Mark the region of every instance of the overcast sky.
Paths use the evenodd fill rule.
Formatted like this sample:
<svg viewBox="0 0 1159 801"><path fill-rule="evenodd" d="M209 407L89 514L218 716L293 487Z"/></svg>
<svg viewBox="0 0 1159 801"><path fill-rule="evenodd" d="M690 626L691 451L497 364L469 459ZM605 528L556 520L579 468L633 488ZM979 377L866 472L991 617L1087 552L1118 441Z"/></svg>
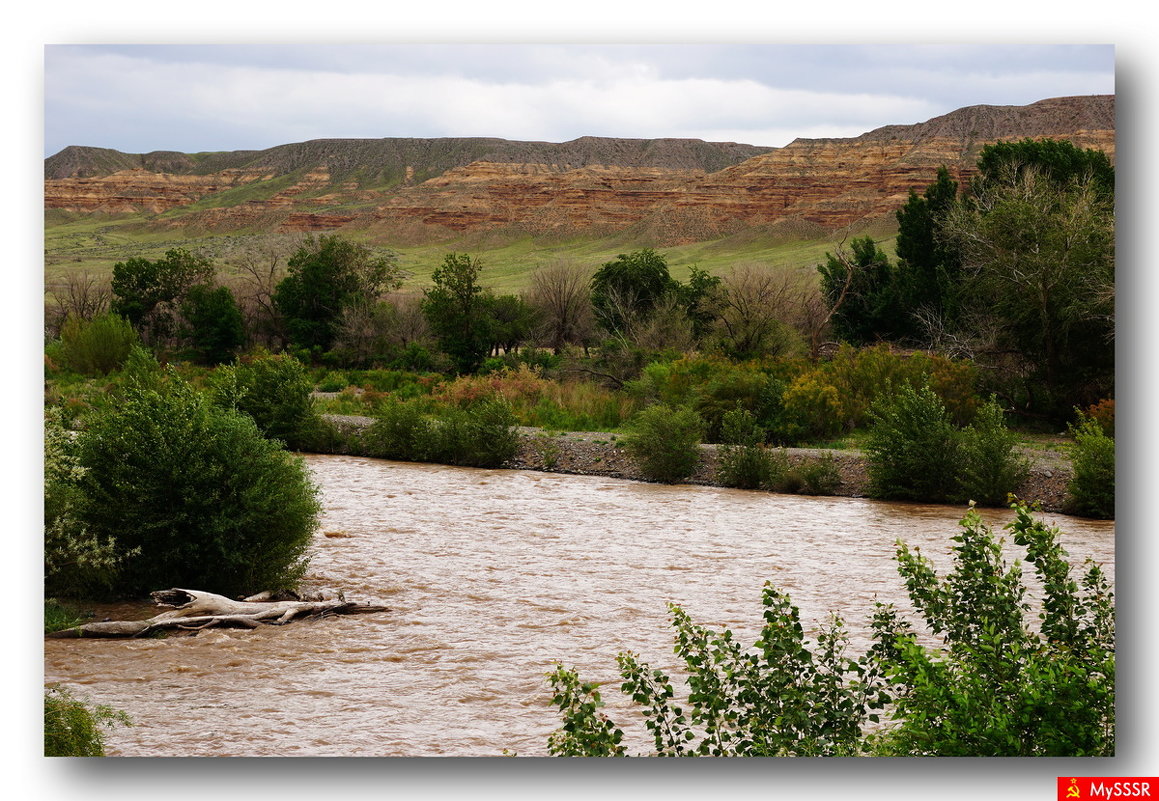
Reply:
<svg viewBox="0 0 1159 801"><path fill-rule="evenodd" d="M186 152L255 149L318 138L481 136L559 142L586 135L640 138L683 137L781 147L797 137L854 136L886 124L917 123L970 104L1021 105L1055 96L1115 93L1114 48L1109 45L798 45L680 44L656 45L472 44L433 45L50 45L45 48L45 156L71 144L104 147L135 153L166 149Z"/></svg>

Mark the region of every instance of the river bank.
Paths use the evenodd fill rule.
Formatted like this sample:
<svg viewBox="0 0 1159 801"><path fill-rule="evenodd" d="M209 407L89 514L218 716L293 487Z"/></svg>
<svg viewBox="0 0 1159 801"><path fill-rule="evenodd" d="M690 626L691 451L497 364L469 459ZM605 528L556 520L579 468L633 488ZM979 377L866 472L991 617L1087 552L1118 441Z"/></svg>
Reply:
<svg viewBox="0 0 1159 801"><path fill-rule="evenodd" d="M520 443L515 456L505 464L505 468L579 475L588 475L640 481L647 480L633 460L618 443L616 435L603 432L555 432L525 427L519 429ZM1024 453L1030 461L1030 472L1015 492L1020 498L1039 503L1044 511L1062 512L1067 501L1067 486L1073 475L1069 461L1062 453L1025 449ZM830 494L846 497L867 497L869 481L867 459L861 451L852 450L785 448L784 452L791 466L799 466L824 458L830 459L838 479ZM715 486L717 445L700 445L701 458L698 466L686 483ZM374 419L366 417L325 415L326 419L345 430L358 429L371 424Z"/></svg>

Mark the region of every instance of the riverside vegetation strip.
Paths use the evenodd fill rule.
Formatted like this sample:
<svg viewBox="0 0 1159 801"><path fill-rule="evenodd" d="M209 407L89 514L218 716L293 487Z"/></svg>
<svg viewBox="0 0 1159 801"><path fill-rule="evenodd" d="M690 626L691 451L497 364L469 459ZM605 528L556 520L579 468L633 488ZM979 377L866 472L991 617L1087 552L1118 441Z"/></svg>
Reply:
<svg viewBox="0 0 1159 801"><path fill-rule="evenodd" d="M519 427L518 449L515 456L504 464L504 468L582 475L592 475L629 480L646 481L646 477L619 442L619 435L605 432L556 432L530 427ZM1074 474L1070 462L1063 454L1022 447L1021 451L1030 461L1030 469L1026 478L1014 492L1018 497L1041 506L1043 511L1063 512L1067 496L1067 485ZM783 448L792 467L824 458L831 459L839 478L829 494L846 497L868 497L868 472L866 456L860 450L838 450L815 448ZM718 444L702 444L700 461L687 483L711 486L722 486L716 478ZM326 414L322 416L342 430L350 432L369 427L375 420L366 416Z"/></svg>

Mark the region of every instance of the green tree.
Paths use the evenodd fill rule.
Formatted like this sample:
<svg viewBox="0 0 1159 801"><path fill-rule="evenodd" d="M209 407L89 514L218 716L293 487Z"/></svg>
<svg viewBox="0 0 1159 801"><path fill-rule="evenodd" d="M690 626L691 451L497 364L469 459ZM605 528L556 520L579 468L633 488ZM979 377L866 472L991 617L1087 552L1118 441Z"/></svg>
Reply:
<svg viewBox="0 0 1159 801"><path fill-rule="evenodd" d="M828 254L826 263L817 267L821 277L822 290L831 313L830 321L836 338L857 346L892 337L898 329L898 317L896 305L896 289L893 284L893 268L887 256L869 236L854 239L851 243L852 256L840 250L835 254Z"/></svg>
<svg viewBox="0 0 1159 801"><path fill-rule="evenodd" d="M665 257L648 248L627 254L619 254L615 260L605 263L594 275L591 282L591 300L597 320L610 332L622 333L632 317L649 313L663 297L679 290L679 284L671 278Z"/></svg>
<svg viewBox="0 0 1159 801"><path fill-rule="evenodd" d="M1061 188L1077 183L1089 184L1102 201L1113 201L1115 182L1114 168L1105 152L1095 149L1082 149L1066 140L1042 139L1026 139L1016 142L1000 142L984 146L977 162L979 172L972 190L974 196L983 196L993 191L996 185L1004 183L1016 183L1027 170Z"/></svg>
<svg viewBox="0 0 1159 801"><path fill-rule="evenodd" d="M492 341L492 319L489 313L490 295L478 282L482 267L479 259L468 255L451 253L446 255L443 262L432 274L433 286L425 292L422 309L427 321L441 348L452 360L460 373L473 373L488 355Z"/></svg>
<svg viewBox="0 0 1159 801"><path fill-rule="evenodd" d="M383 292L401 286L401 275L395 255L376 253L366 246L352 242L335 234L307 238L287 263L287 275L276 287L273 297L274 305L283 316L291 341L300 347L328 350L332 346L343 311L354 304L376 301Z"/></svg>
<svg viewBox="0 0 1159 801"><path fill-rule="evenodd" d="M176 332L175 312L178 304L192 286L212 283L215 271L211 262L203 256L179 248L169 250L162 259L154 260L136 257L114 264L111 286L114 296L110 311L125 318L149 341L163 341Z"/></svg>
<svg viewBox="0 0 1159 801"><path fill-rule="evenodd" d="M197 361L204 364L217 365L231 360L245 341L245 327L241 311L232 292L225 286L196 285L188 290L180 305L181 315L184 321L183 334L188 341Z"/></svg>
<svg viewBox="0 0 1159 801"><path fill-rule="evenodd" d="M503 353L515 353L531 337L536 326L537 318L535 310L520 295L508 295L488 296L486 306L486 314L489 319L489 329L491 338L490 351L496 355Z"/></svg>
<svg viewBox="0 0 1159 801"><path fill-rule="evenodd" d="M91 414L76 440L76 464L83 472L77 479L76 521L100 543L115 540L122 554L131 554L118 567L111 590L116 595L134 596L165 587L192 587L231 596L293 586L302 574L320 508L317 493L304 464L274 441L263 437L250 417L214 404L171 371L130 380L118 402Z"/></svg>
<svg viewBox="0 0 1159 801"><path fill-rule="evenodd" d="M1068 419L1074 406L1085 406L1113 394L1114 366L1114 204L1091 179L1059 185L1030 168L1005 181L984 182L970 207L960 206L946 223L947 231L960 250L970 282L970 312L989 334L980 344L980 355L1000 365L1003 358L1009 362L1002 374L1010 386L1002 389L1026 411L1046 416L1059 423Z"/></svg>
<svg viewBox="0 0 1159 801"><path fill-rule="evenodd" d="M898 306L906 312L899 322L899 333L920 341L929 340L936 330L955 327L958 316L958 297L961 287L961 260L957 249L945 240L943 233L944 220L958 202L958 186L944 166L938 169L936 180L920 196L912 189L906 204L896 212L899 230L896 243L897 263L894 276Z"/></svg>

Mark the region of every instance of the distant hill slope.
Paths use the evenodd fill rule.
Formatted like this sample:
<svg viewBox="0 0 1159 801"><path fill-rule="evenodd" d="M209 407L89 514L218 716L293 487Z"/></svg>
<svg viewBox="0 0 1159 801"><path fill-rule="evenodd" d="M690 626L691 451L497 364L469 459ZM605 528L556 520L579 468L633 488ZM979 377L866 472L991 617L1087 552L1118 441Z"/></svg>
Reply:
<svg viewBox="0 0 1159 801"><path fill-rule="evenodd" d="M1051 136L1114 154L1114 96L1052 98L1025 106L970 106L919 124L885 126L854 138L798 139L782 149L684 139L625 139L584 137L564 143L520 142L489 138L322 139L256 151L187 154L166 152L133 155L100 148L70 147L45 160L45 206L62 212L137 215L151 228L228 232L242 230L345 230L391 244L433 243L483 233L491 242L525 237L556 239L626 235L659 246L711 240L741 232L823 232L890 216L910 191L928 185L939 166L945 165L961 180L967 180L984 143Z"/></svg>
<svg viewBox="0 0 1159 801"><path fill-rule="evenodd" d="M409 165L422 180L477 161L504 163L544 163L569 169L594 165L715 171L773 149L734 143L710 143L695 139L630 139L583 137L565 143L527 142L490 138L428 138L324 139L284 145L260 151L240 151L191 155L162 151L145 154L128 154L108 149L70 146L45 160L45 180L103 177L119 171L136 169L179 175L205 175L228 169L271 171L275 176L324 167L336 180L355 175L401 175Z"/></svg>

